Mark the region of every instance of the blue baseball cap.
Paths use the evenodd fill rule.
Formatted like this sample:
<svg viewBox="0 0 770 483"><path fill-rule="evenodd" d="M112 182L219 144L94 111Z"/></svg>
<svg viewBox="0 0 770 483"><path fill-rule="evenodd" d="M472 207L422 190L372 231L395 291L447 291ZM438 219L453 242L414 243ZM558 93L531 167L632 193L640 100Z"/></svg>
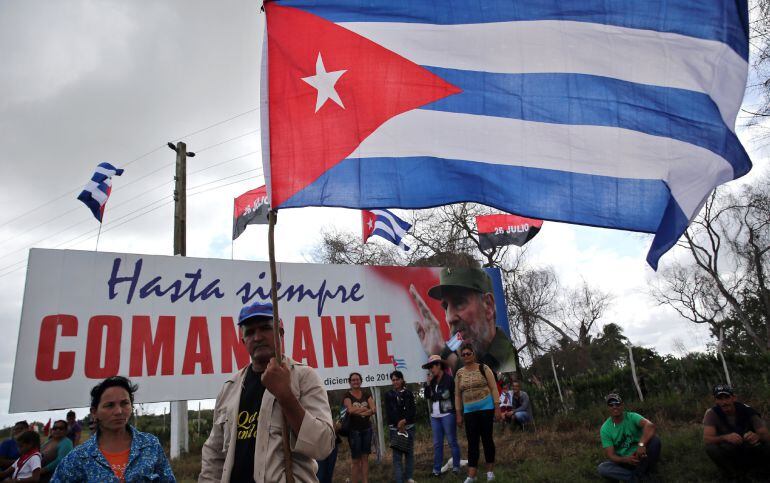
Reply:
<svg viewBox="0 0 770 483"><path fill-rule="evenodd" d="M241 326L248 322L252 322L266 320L271 320L274 316L272 303L258 301L250 305L245 306L241 309L238 320L238 325Z"/></svg>

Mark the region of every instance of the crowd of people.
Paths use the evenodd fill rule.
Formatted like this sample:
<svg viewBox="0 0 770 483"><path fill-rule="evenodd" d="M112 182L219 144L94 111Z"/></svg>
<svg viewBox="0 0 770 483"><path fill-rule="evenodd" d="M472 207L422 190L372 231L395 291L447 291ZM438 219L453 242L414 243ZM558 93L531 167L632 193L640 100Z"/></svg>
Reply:
<svg viewBox="0 0 770 483"><path fill-rule="evenodd" d="M240 338L250 356L250 363L225 382L216 400L211 431L202 449L199 482L261 483L286 481L291 475L296 482L332 482L339 444L346 437L350 446L352 483L368 483L373 434L372 418L378 409L371 392L363 386L361 373L351 372L338 419L316 370L286 357L279 363L276 359L276 344L282 344L283 326L275 334L272 304L259 302L243 307L238 318ZM90 394L91 437L80 443L82 430L73 411L53 424L49 439L41 445L40 436L23 420L12 428L12 437L0 443L0 480L15 482L101 482L176 481L160 442L156 436L138 430L130 424L137 387L124 377L115 375L94 386ZM523 428L534 424L532 403L519 382L500 383L496 365L502 355L490 356L483 347L466 337L451 361L442 354L431 355L422 367L428 371L422 389L428 407L433 443L432 476L441 478L444 471L459 475L467 463L466 483L477 482L482 448L486 481L495 480L495 422ZM770 433L760 415L750 407L738 401L730 385L718 385L713 392L715 404L703 417L703 437L706 452L727 478L736 478L752 467L770 462ZM653 421L626 409L620 394L613 393L604 398L609 416L597 433L608 459L597 466L598 477L633 482L652 473L661 457L662 444ZM442 302L449 325L462 331L477 322L494 320L494 301L485 272L479 268L442 269L439 285L428 293ZM401 370L390 373L392 389L385 394L384 403L392 458L393 482L414 482L417 397L407 386ZM467 460L463 460L457 434L458 427L464 429L467 442ZM443 465L445 440L451 451L451 464Z"/></svg>

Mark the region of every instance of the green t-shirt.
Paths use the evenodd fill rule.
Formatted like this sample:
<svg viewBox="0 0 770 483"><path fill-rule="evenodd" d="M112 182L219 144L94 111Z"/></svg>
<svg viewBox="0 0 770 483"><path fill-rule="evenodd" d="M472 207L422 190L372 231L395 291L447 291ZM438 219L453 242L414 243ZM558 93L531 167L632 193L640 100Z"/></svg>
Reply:
<svg viewBox="0 0 770 483"><path fill-rule="evenodd" d="M610 416L601 427L600 434L603 448L614 447L616 455L623 457L629 456L635 452L642 435L643 430L640 424L644 418L637 413L625 411L621 423L615 424Z"/></svg>

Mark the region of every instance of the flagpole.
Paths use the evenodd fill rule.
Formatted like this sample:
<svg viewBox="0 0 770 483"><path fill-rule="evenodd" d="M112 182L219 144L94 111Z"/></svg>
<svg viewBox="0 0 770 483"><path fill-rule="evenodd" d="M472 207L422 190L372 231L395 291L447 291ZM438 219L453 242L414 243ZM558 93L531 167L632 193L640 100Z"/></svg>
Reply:
<svg viewBox="0 0 770 483"><path fill-rule="evenodd" d="M276 360L279 364L283 364L283 350L280 331L280 322L277 289L277 274L275 256L274 229L277 222L277 210L271 209L268 214L269 227L268 232L268 242L269 262L271 277L271 298L273 306L273 325ZM289 441L288 424L284 414L283 423L282 437L286 476L286 483L294 483L292 458Z"/></svg>
<svg viewBox="0 0 770 483"><path fill-rule="evenodd" d="M102 229L104 216L104 211L102 214L102 220L100 220L95 247L95 252L98 252L98 246ZM105 212L106 210L106 204L105 206Z"/></svg>

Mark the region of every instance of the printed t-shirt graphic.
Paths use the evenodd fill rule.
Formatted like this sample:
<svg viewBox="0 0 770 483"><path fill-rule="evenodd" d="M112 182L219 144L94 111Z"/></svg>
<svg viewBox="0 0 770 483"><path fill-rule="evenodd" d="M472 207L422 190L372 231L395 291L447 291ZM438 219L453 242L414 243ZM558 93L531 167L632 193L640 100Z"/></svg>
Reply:
<svg viewBox="0 0 770 483"><path fill-rule="evenodd" d="M244 386L241 393L236 431L237 431L234 464L230 483L252 483L254 471L254 458L256 446L257 428L259 412L265 389L261 381L262 373L248 369L244 378Z"/></svg>

